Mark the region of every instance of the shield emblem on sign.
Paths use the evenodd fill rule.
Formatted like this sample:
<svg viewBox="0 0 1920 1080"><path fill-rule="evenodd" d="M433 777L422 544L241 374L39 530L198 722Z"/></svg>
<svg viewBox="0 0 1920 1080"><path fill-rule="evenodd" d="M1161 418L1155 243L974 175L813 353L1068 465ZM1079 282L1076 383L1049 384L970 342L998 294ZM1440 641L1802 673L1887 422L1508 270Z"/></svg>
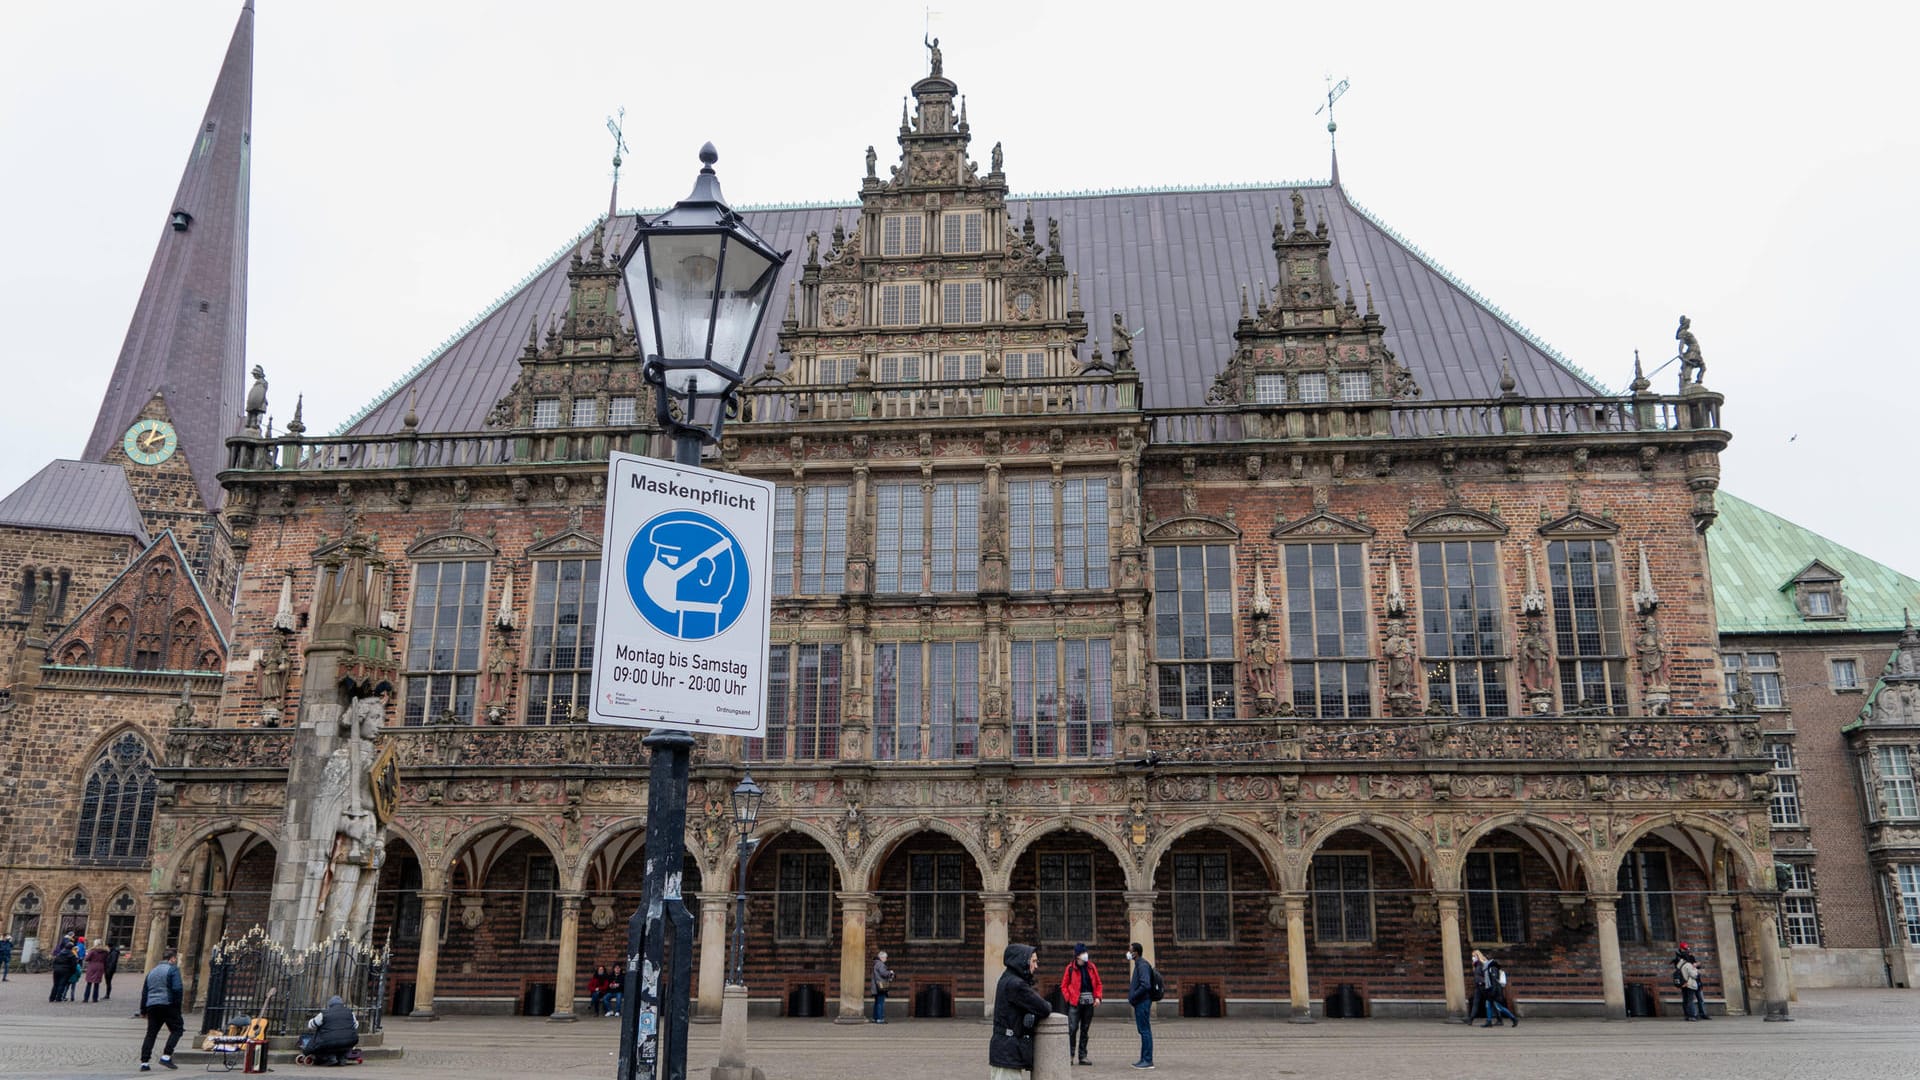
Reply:
<svg viewBox="0 0 1920 1080"><path fill-rule="evenodd" d="M379 824L383 827L392 820L397 810L400 792L400 775L398 770L396 744L393 740L388 739L374 761L370 771L374 813Z"/></svg>

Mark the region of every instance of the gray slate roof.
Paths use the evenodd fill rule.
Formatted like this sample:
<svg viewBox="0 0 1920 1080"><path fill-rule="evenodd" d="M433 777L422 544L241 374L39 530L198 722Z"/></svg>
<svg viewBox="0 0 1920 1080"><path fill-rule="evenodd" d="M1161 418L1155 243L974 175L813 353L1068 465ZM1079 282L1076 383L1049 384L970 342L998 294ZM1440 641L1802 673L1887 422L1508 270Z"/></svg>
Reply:
<svg viewBox="0 0 1920 1080"><path fill-rule="evenodd" d="M1058 218L1069 268L1079 274L1087 323L1104 350L1112 311L1122 311L1129 327L1146 327L1133 347L1148 408L1199 407L1212 380L1230 356L1242 284L1273 283L1276 273L1270 233L1276 208L1287 205L1293 185L1228 189L1010 198L1010 219L1022 218L1028 203L1042 237L1047 218ZM1301 185L1309 220L1326 217L1336 278L1351 283L1357 297L1370 281L1391 350L1412 370L1427 400L1487 399L1497 396L1502 357L1510 357L1519 392L1529 397L1590 397L1606 392L1478 298L1356 206L1336 184ZM399 431L412 392L423 432L479 431L490 408L513 384L529 321L564 308L569 246L346 426L355 435ZM743 212L749 224L774 247L796 251L785 267L753 356L772 348L786 300L786 283L798 276L808 231L829 235L837 217L852 227L859 214L852 204ZM609 231L608 250L622 250L635 225L633 215L621 215Z"/></svg>
<svg viewBox="0 0 1920 1080"><path fill-rule="evenodd" d="M162 393L205 506L218 510L225 495L215 476L226 464L225 439L239 429L244 409L250 126L254 11L249 0L240 15L202 121L194 130L189 156L173 203L162 213L156 250L83 456L92 461L105 460L156 392ZM192 215L188 229L174 230L170 219L176 208Z"/></svg>
<svg viewBox="0 0 1920 1080"><path fill-rule="evenodd" d="M55 459L0 502L0 526L131 536L144 548L150 543L125 473L118 465Z"/></svg>

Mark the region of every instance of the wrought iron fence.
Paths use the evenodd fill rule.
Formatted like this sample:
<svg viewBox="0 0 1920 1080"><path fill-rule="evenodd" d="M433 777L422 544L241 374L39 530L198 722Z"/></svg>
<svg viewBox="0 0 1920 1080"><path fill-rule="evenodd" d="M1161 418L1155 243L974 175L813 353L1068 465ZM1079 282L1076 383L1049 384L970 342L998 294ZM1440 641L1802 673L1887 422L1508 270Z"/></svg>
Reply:
<svg viewBox="0 0 1920 1080"><path fill-rule="evenodd" d="M224 940L216 947L210 961L204 1030L219 1030L244 1018L267 1017L269 1035L296 1035L336 994L352 1008L362 1035L381 1030L390 949L363 946L342 933L305 949L289 950L268 939L264 931L257 926L241 938Z"/></svg>

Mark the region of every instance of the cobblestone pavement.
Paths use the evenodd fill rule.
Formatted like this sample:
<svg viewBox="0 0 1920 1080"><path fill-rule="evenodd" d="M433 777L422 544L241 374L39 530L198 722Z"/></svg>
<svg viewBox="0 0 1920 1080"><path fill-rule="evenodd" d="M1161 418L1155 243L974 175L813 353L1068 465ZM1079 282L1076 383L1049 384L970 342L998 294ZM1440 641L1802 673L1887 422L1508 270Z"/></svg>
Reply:
<svg viewBox="0 0 1920 1080"><path fill-rule="evenodd" d="M1432 1021L1335 1021L1303 1026L1260 1020L1162 1021L1155 1024L1157 1077L1412 1080L1498 1076L1524 1080L1612 1080L1679 1076L1689 1080L1810 1080L1920 1077L1920 990L1808 991L1794 1007L1795 1023L1769 1025L1755 1018L1723 1018L1689 1027L1675 1018L1615 1022L1555 1019L1527 1021L1517 1028L1485 1030ZM371 1063L343 1074L276 1065L275 1073L364 1079L475 1080L497 1077L613 1077L618 1032L610 1019L558 1024L524 1018L454 1018L432 1023L391 1022L389 1043L406 1048L404 1059ZM889 1075L912 1080L983 1079L988 1032L975 1021L923 1021L846 1027L820 1021L754 1020L749 1055L771 1080L864 1080ZM131 1002L52 1004L45 1001L46 975L0 983L0 1076L72 1080L134 1076L143 1022L130 1017ZM1137 1075L1127 1067L1138 1044L1128 1022L1101 1018L1093 1029L1094 1068L1072 1070L1076 1077ZM689 1078L703 1080L716 1059L718 1029L701 1024L691 1034ZM204 1073L200 1066L184 1065L179 1076Z"/></svg>

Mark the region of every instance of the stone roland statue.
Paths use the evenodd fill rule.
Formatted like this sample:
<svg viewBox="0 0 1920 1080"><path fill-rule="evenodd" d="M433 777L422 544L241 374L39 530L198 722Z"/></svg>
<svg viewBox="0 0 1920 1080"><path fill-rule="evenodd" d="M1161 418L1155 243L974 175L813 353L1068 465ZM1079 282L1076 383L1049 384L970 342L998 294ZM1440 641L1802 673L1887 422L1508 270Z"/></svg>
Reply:
<svg viewBox="0 0 1920 1080"><path fill-rule="evenodd" d="M373 796L374 741L381 731L387 703L384 694L351 698L341 713L339 741L327 759L312 808L313 837L333 837L319 893L317 940L343 932L358 941L371 931L370 911L385 851L384 828L375 814Z"/></svg>

